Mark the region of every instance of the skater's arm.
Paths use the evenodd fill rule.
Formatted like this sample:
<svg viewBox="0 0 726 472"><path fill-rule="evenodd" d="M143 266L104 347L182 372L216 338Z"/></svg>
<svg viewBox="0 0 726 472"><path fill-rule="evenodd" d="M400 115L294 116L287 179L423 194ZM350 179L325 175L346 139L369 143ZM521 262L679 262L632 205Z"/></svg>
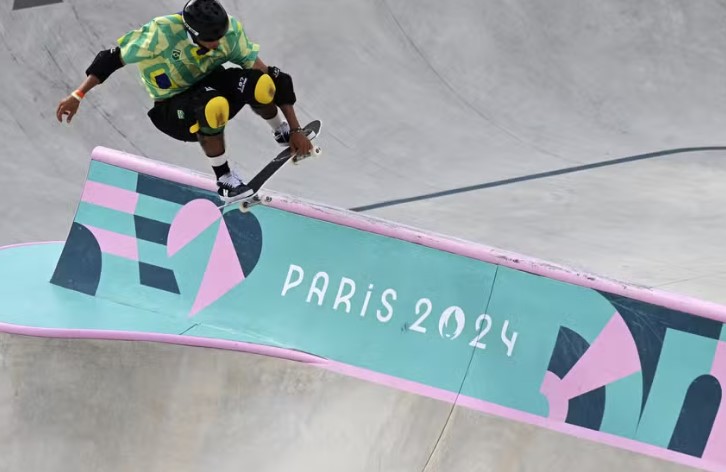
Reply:
<svg viewBox="0 0 726 472"><path fill-rule="evenodd" d="M297 153L306 154L312 149L312 145L303 132L302 127L295 113L294 104L297 102L292 79L290 75L273 66L268 66L257 56L253 68L268 74L272 77L276 87L275 102L285 117L291 129L290 146L293 151Z"/></svg>
<svg viewBox="0 0 726 472"><path fill-rule="evenodd" d="M114 72L124 66L124 62L121 57L119 47L101 51L97 54L92 63L86 70L86 77L82 83L71 94L61 101L57 108L56 115L59 122L62 122L63 116L67 116L67 123L70 123L74 115L76 114L81 101L89 91L106 80Z"/></svg>
<svg viewBox="0 0 726 472"><path fill-rule="evenodd" d="M296 116L293 104L288 104L286 105L280 105L279 107L289 123L291 132L289 143L290 148L294 154L301 155L307 155L311 152L313 148L312 144L305 134Z"/></svg>
<svg viewBox="0 0 726 472"><path fill-rule="evenodd" d="M286 119L290 126L290 129L299 131L301 130L301 126L297 118L293 105L280 105L279 107Z"/></svg>
<svg viewBox="0 0 726 472"><path fill-rule="evenodd" d="M287 120L291 128L291 129L300 128L300 125L298 121L294 111L293 104L284 103L280 103L279 100L276 100L277 104L283 113ZM274 74L266 64L258 57L257 57L253 66L253 69L259 70L267 74ZM273 81L275 78L273 76Z"/></svg>
<svg viewBox="0 0 726 472"><path fill-rule="evenodd" d="M252 67L254 69L262 71L264 73L268 73L268 66L258 57L257 57Z"/></svg>

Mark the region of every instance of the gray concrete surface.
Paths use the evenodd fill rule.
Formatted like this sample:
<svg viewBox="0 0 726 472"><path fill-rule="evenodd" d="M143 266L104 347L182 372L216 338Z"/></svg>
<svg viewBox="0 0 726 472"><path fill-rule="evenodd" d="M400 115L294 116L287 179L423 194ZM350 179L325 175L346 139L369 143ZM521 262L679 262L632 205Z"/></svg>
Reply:
<svg viewBox="0 0 726 472"><path fill-rule="evenodd" d="M273 189L348 208L640 154L682 148L724 145L726 6L715 0L689 2L684 0L507 2L404 0L249 0L224 3L243 20L251 37L262 45L261 57L295 76L301 120L319 118L325 121L324 159L283 171L271 185ZM294 470L375 470L422 470L448 412L441 405L293 366L227 353L118 344L3 340L3 417L14 426L4 432L2 458L26 470L106 470L147 463L145 470L162 470L164 465L235 469L241 462L261 470ZM628 281L726 303L724 258L726 151L684 153L372 210L372 214ZM65 0L59 3L13 11L13 2L0 2L0 153L1 243L65 239L81 189L91 149L100 144L204 171L209 170L197 145L177 143L156 132L145 116L150 104L129 66L89 95L71 126L55 122L56 103L78 85L95 52L153 16L179 9L182 1ZM588 470L610 470L614 464L630 470L653 470L663 464L542 431L456 411L427 470L525 470L549 470L591 464ZM228 127L229 156L249 176L277 151L267 125L246 111ZM480 435L514 445L503 458L472 447L461 449L451 438L473 441ZM274 427L259 430L261 413ZM283 440L294 440L291 449L279 449ZM316 397L328 395L334 403L325 405Z"/></svg>
<svg viewBox="0 0 726 472"><path fill-rule="evenodd" d="M234 352L163 344L82 340L60 340L0 335L0 471L79 472L144 470L149 472L186 471L333 472L526 472L560 470L615 470L674 472L686 469L661 461L523 425L517 425L466 410L453 410L448 404L347 377L312 366Z"/></svg>

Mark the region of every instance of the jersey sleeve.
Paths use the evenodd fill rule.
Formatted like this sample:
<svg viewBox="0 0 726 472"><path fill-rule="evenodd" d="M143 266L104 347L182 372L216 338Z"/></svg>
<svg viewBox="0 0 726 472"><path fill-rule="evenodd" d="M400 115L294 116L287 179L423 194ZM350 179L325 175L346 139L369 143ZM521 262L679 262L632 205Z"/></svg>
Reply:
<svg viewBox="0 0 726 472"><path fill-rule="evenodd" d="M251 68L258 56L260 48L259 44L252 42L248 37L240 21L233 17L230 17L230 26L232 49L230 56L229 61L245 68Z"/></svg>
<svg viewBox="0 0 726 472"><path fill-rule="evenodd" d="M120 50L120 54L122 59L125 64L130 64L153 58L161 53L165 45L162 33L156 21L152 20L138 29L131 30L117 40Z"/></svg>

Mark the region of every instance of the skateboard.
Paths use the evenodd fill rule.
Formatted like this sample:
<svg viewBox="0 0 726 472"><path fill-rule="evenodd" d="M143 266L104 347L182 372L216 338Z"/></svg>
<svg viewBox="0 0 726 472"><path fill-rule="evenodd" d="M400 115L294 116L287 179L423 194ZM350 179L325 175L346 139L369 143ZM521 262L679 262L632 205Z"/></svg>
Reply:
<svg viewBox="0 0 726 472"><path fill-rule="evenodd" d="M219 206L220 210L232 205L239 205L241 212L247 212L253 206L263 202L268 203L272 200L270 196L265 196L264 199L260 198L259 192L266 182L281 168L291 159L295 166L301 161L312 156L319 157L322 152L319 146L313 146L311 154L299 156L293 154L288 146L264 166L247 184L254 191L253 195L232 201ZM321 120L313 120L304 127L305 131L313 130L313 134L309 139L312 141L320 135L322 124Z"/></svg>

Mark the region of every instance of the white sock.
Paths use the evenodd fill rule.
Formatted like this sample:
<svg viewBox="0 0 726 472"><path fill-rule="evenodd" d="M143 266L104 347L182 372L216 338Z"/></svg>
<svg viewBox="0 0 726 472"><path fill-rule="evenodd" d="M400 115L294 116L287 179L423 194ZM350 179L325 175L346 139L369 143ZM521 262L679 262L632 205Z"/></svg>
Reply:
<svg viewBox="0 0 726 472"><path fill-rule="evenodd" d="M224 154L216 157L212 157L208 158L213 168L214 167L218 167L223 165L227 163L227 159L225 155Z"/></svg>
<svg viewBox="0 0 726 472"><path fill-rule="evenodd" d="M284 119L284 115L278 110L280 109L276 109L277 113L276 114L273 118L269 119L266 120L273 130L276 131L287 122Z"/></svg>

